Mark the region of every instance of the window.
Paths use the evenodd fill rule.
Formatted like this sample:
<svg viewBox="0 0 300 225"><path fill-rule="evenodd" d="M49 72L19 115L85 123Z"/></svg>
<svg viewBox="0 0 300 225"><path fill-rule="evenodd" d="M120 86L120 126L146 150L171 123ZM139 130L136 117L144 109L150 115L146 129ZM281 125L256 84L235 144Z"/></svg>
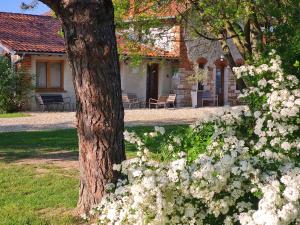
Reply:
<svg viewBox="0 0 300 225"><path fill-rule="evenodd" d="M216 94L218 95L222 93L222 74L224 73L223 68L217 68L216 73Z"/></svg>
<svg viewBox="0 0 300 225"><path fill-rule="evenodd" d="M62 90L63 88L63 61L38 61L36 64L37 85L37 88L41 90L45 89L50 90Z"/></svg>
<svg viewBox="0 0 300 225"><path fill-rule="evenodd" d="M205 66L206 62L199 62L198 65L198 69L200 70L204 70L205 68ZM199 81L198 84L198 90L204 90L204 88L203 81Z"/></svg>

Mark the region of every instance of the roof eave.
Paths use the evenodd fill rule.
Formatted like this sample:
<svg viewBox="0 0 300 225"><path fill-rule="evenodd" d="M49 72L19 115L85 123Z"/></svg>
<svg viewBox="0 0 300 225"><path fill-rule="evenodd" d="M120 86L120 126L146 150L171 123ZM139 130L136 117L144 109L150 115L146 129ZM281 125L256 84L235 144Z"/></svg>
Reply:
<svg viewBox="0 0 300 225"><path fill-rule="evenodd" d="M4 45L0 42L0 47L10 54L13 55L17 53L12 49Z"/></svg>
<svg viewBox="0 0 300 225"><path fill-rule="evenodd" d="M16 53L19 54L37 55L49 55L62 56L66 54L65 52L54 52L48 51L50 52L38 51L28 51L16 50Z"/></svg>
<svg viewBox="0 0 300 225"><path fill-rule="evenodd" d="M153 56L145 55L141 55L142 58L149 59L160 59L175 60L179 60L179 57L175 56ZM119 54L125 56L126 56L130 58L132 56L129 54Z"/></svg>

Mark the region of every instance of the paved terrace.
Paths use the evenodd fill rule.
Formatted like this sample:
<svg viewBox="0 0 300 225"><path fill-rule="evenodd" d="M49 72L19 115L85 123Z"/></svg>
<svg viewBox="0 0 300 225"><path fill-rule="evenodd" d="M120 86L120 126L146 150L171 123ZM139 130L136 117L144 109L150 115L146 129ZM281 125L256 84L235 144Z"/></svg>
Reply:
<svg viewBox="0 0 300 225"><path fill-rule="evenodd" d="M201 119L207 118L219 112L224 108L221 107L207 107L203 108L193 108L159 109L139 109L125 110L125 126L150 125L184 124L189 124ZM47 130L58 129L74 128L76 126L75 113L73 112L28 112L32 116L27 117L11 118L0 118L0 132L27 131Z"/></svg>

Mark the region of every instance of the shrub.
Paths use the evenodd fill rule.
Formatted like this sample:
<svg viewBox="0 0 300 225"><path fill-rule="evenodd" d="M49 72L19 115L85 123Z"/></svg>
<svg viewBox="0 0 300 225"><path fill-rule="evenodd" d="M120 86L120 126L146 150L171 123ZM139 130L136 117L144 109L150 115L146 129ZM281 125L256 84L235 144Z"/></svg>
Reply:
<svg viewBox="0 0 300 225"><path fill-rule="evenodd" d="M3 57L0 57L0 113L13 112L20 111L24 106L28 97L28 94L31 89L31 82L23 71L15 71L7 59Z"/></svg>
<svg viewBox="0 0 300 225"><path fill-rule="evenodd" d="M148 149L151 154L151 158L153 158L161 162L173 160L178 158L178 153L184 150L186 153L186 157L188 161L195 160L199 154L205 152L205 151L211 140L213 134L214 128L212 123L203 124L202 129L196 129L191 126L186 126L166 127L168 128L155 126L153 132L144 132L138 135L137 132L133 135L138 136L139 140L143 143L144 147ZM137 150L135 146L128 142L128 146ZM124 136L130 136L130 133L126 131Z"/></svg>
<svg viewBox="0 0 300 225"><path fill-rule="evenodd" d="M300 121L300 96L299 81L295 76L283 74L280 58L272 52L270 63L256 66L243 66L235 69L236 76L244 78L249 86L241 96L250 105L241 109L229 110L225 109L222 113L209 121L199 121L191 127L195 135L207 128L207 125L213 124L213 133L208 139L206 152L202 152L196 157L187 158L187 154L191 148L174 141L170 150L181 149L171 160L160 162L149 160L149 151L141 139L133 133L125 132L125 138L132 143L136 144L140 151L137 158L115 166L115 170L120 171L122 175L116 184L108 184L107 189L108 193L96 207L91 211L92 215L98 215L98 224L152 224L211 224L269 225L300 224L300 170L299 161L300 137L299 133ZM155 131L163 134L165 129L157 127Z"/></svg>

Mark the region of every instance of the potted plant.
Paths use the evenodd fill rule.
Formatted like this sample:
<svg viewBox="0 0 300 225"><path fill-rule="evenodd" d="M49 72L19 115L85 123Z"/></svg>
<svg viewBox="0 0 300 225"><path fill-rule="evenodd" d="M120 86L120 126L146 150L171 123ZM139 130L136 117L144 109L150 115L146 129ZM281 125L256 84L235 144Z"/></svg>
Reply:
<svg viewBox="0 0 300 225"><path fill-rule="evenodd" d="M195 71L194 74L193 74L189 77L189 81L193 84L191 92L192 104L193 107L198 107L198 99L202 92L204 87L203 86L203 82L207 77L207 71L206 69L197 67L194 71Z"/></svg>

